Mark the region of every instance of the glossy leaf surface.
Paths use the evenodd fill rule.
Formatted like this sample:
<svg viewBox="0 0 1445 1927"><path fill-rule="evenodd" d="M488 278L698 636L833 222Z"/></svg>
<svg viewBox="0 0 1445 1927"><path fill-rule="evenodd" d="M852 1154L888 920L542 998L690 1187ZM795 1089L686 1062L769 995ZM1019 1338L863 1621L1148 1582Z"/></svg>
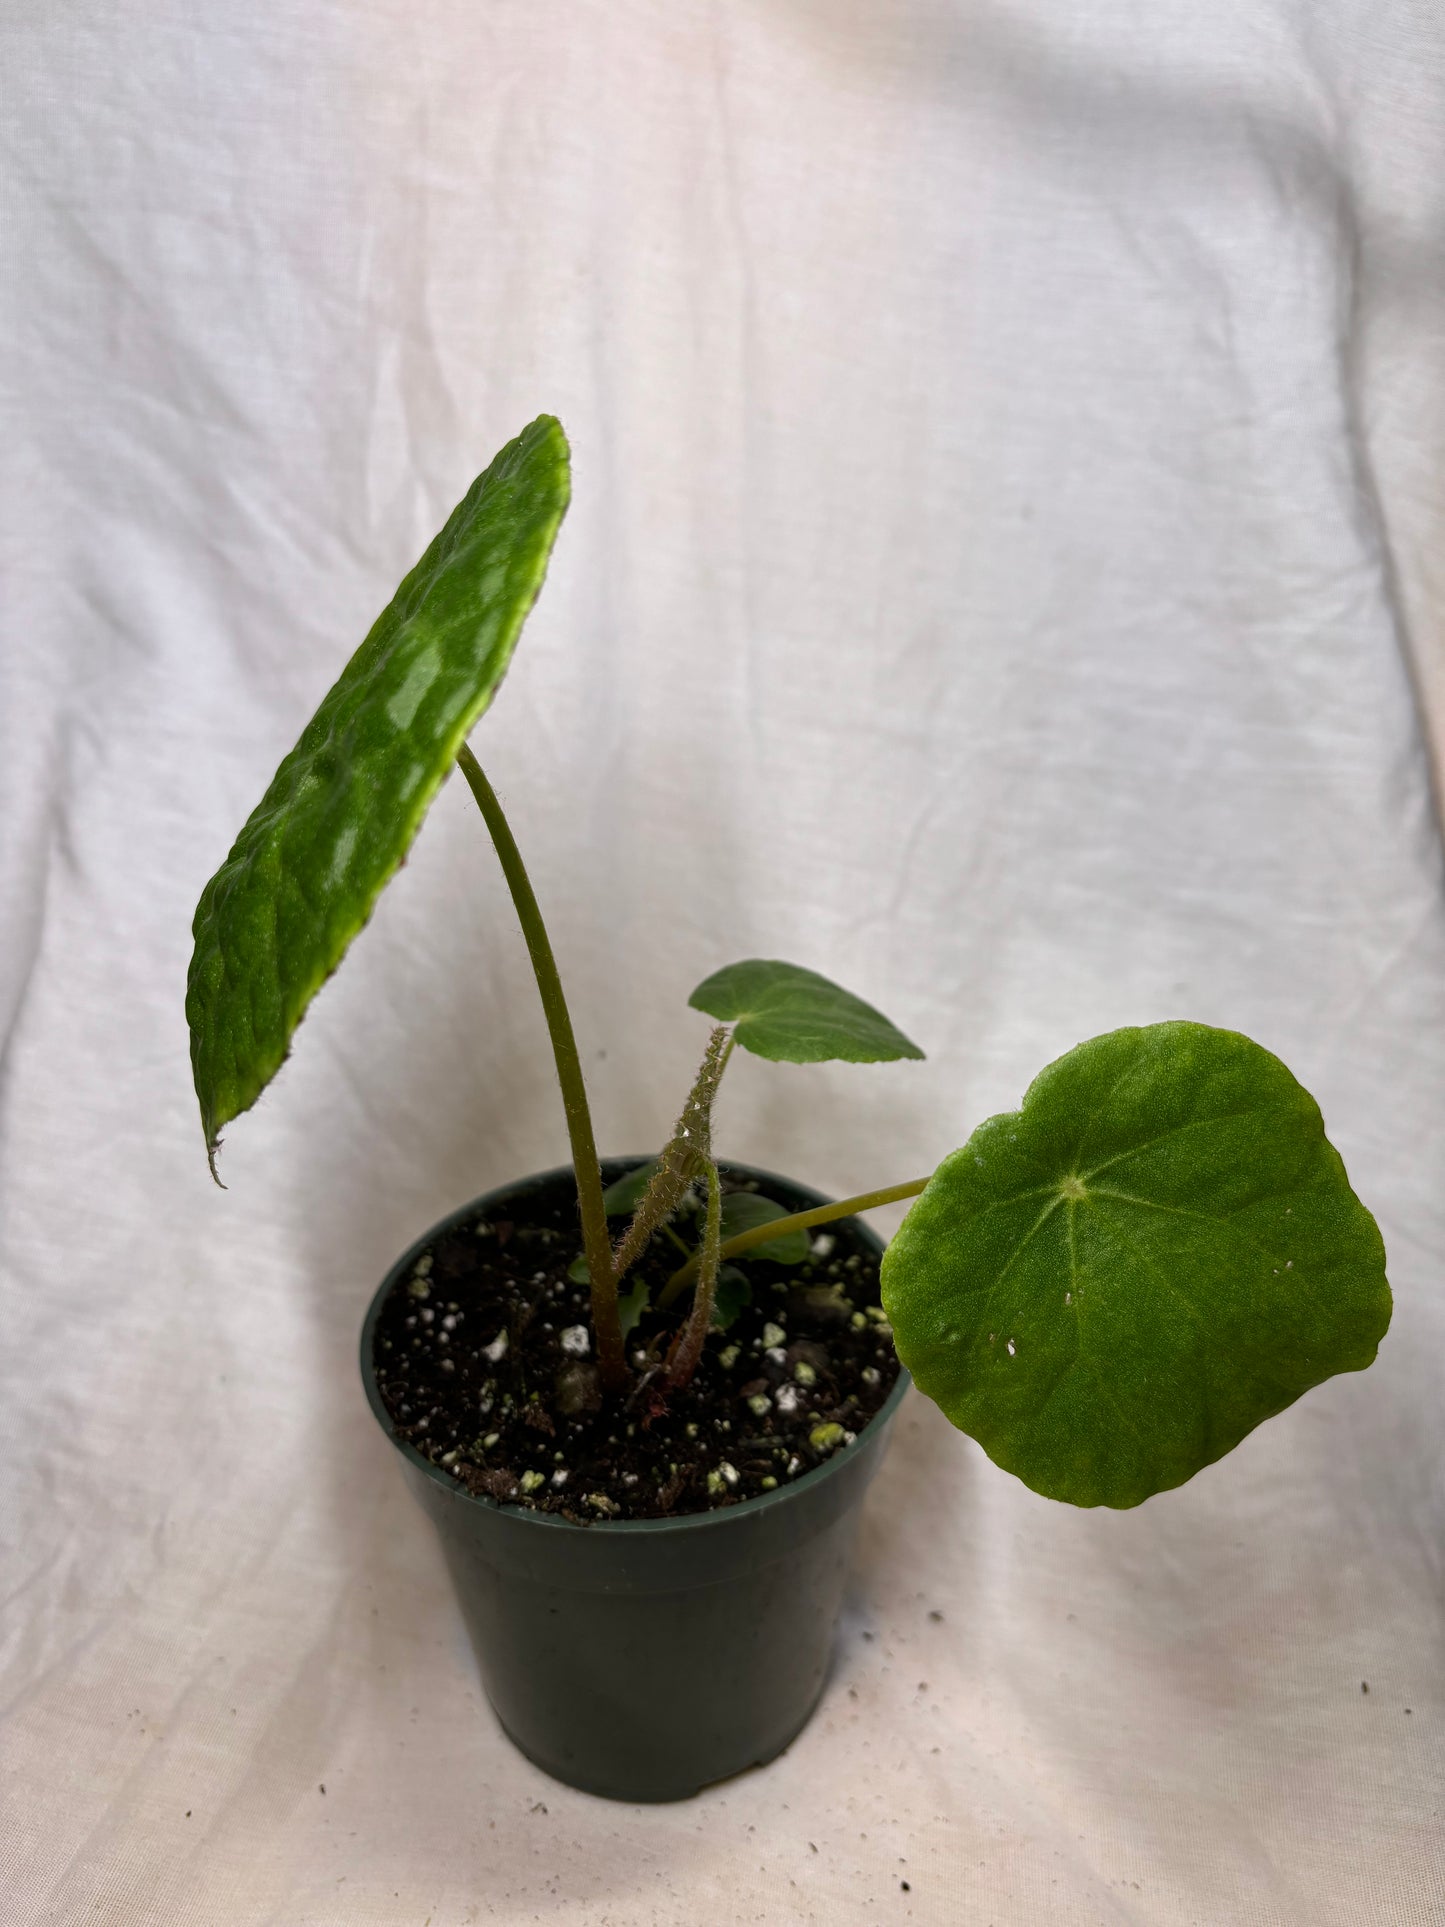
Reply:
<svg viewBox="0 0 1445 1927"><path fill-rule="evenodd" d="M603 1190L602 1200L607 1216L631 1215L641 1201L659 1167L657 1159L653 1159L636 1167Z"/></svg>
<svg viewBox="0 0 1445 1927"><path fill-rule="evenodd" d="M719 1270L712 1315L712 1328L724 1331L728 1330L745 1307L752 1302L752 1288L747 1276L737 1265L723 1264Z"/></svg>
<svg viewBox="0 0 1445 1927"><path fill-rule="evenodd" d="M1379 1229L1351 1189L1313 1100L1278 1059L1240 1034L1182 1022L1116 1031L1073 1049L1034 1080L1019 1111L990 1119L938 1169L884 1255L881 1290L899 1354L920 1387L999 1464L1042 1494L1077 1504L1127 1507L1186 1480L1325 1377L1369 1366L1391 1318Z"/></svg>
<svg viewBox="0 0 1445 1927"><path fill-rule="evenodd" d="M209 1152L226 1122L251 1106L280 1066L311 999L337 965L403 858L460 747L502 680L523 622L538 592L569 493L569 451L559 423L544 415L507 446L472 486L327 694L199 901L187 1000L194 1075Z"/></svg>
<svg viewBox="0 0 1445 1927"><path fill-rule="evenodd" d="M732 1025L737 1044L770 1060L803 1063L833 1060L872 1062L923 1057L923 1053L877 1010L818 973L782 961L748 960L720 969L697 987L688 1000L691 1006Z"/></svg>
<svg viewBox="0 0 1445 1927"><path fill-rule="evenodd" d="M721 1238L723 1242L771 1221L791 1215L785 1207L762 1195L746 1191L727 1194L723 1199L721 1219ZM802 1264L809 1255L810 1239L806 1229L794 1229L777 1238L751 1247L745 1254L748 1259L760 1258L790 1266Z"/></svg>
<svg viewBox="0 0 1445 1927"><path fill-rule="evenodd" d="M639 1321L648 1304L649 1296L648 1285L639 1279L629 1287L620 1291L618 1299L621 1332L624 1339L628 1337Z"/></svg>

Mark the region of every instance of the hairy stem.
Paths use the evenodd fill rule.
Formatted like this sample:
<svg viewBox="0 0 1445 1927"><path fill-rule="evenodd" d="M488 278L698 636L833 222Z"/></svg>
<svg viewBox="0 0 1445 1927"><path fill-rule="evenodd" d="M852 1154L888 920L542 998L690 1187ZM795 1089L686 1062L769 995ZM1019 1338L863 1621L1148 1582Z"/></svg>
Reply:
<svg viewBox="0 0 1445 1927"><path fill-rule="evenodd" d="M577 1187L583 1244L589 1270L592 1314L601 1376L608 1389L618 1390L627 1382L616 1288L594 1131L575 1037L550 941L522 858L497 798L469 747L464 744L457 759L480 809L495 846L524 935L547 1022L563 1099Z"/></svg>
<svg viewBox="0 0 1445 1927"><path fill-rule="evenodd" d="M732 1050L732 1037L724 1025L713 1028L704 1057L673 1134L658 1161L658 1167L612 1257L614 1279L618 1282L641 1255L656 1232L677 1207L711 1154L711 1107Z"/></svg>
<svg viewBox="0 0 1445 1927"><path fill-rule="evenodd" d="M794 1230L807 1229L867 1210L920 1195L930 1180L926 1177L771 1220L736 1235L720 1246L719 1259L724 1262ZM694 1254L671 1275L656 1300L657 1309L665 1308L687 1287L698 1270L701 1252Z"/></svg>
<svg viewBox="0 0 1445 1927"><path fill-rule="evenodd" d="M716 1162L709 1156L706 1163L707 1207L702 1243L699 1254L696 1287L689 1317L674 1341L667 1362L666 1383L670 1389L681 1389L689 1383L697 1368L710 1327L720 1262L721 1186Z"/></svg>

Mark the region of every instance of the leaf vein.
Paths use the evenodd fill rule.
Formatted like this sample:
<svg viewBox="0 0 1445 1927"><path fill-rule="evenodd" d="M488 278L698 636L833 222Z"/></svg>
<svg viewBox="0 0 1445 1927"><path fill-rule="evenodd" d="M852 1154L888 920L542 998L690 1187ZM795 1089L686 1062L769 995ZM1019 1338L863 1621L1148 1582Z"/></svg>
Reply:
<svg viewBox="0 0 1445 1927"><path fill-rule="evenodd" d="M1130 1146L1108 1158L1088 1171L1080 1174L1082 1182L1086 1184L1113 1165L1139 1155L1158 1144L1187 1131L1212 1128L1227 1121L1261 1114L1276 1107L1250 1106L1243 1110L1227 1112L1205 1117L1194 1118L1173 1126L1149 1140Z"/></svg>

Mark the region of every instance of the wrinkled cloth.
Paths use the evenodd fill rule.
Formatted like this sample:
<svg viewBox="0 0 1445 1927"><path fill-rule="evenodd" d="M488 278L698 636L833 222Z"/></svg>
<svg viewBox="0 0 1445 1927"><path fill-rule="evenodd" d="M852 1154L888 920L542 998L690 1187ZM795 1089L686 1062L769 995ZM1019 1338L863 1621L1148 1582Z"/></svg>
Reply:
<svg viewBox="0 0 1445 1927"><path fill-rule="evenodd" d="M1078 0L570 1L222 0L3 8L0 490L0 1262L3 1280L0 1911L7 1922L309 1927L486 1922L1418 1927L1442 1920L1445 1227L1445 934L1436 772L1445 770L1445 17L1433 0ZM567 980L605 1148L645 1151L666 1134L706 1034L687 992L733 957L784 957L837 976L924 1044L925 1064L791 1068L738 1057L719 1103L720 1148L841 1195L922 1174L1081 1037L1179 1015L1248 1031L1302 1078L1385 1234L1398 1307L1376 1367L1321 1387L1184 1488L1127 1513L1074 1512L1031 1495L913 1393L866 1513L835 1671L817 1718L777 1764L671 1808L618 1808L556 1786L511 1749L487 1708L435 1545L359 1392L354 1346L365 1302L395 1253L458 1201L566 1155L544 1031L504 884L464 786L452 782L269 1094L230 1130L213 1187L190 1088L182 999L193 903L287 747L425 542L493 451L543 409L560 415L575 446L575 502L509 680L473 739L525 850Z"/></svg>

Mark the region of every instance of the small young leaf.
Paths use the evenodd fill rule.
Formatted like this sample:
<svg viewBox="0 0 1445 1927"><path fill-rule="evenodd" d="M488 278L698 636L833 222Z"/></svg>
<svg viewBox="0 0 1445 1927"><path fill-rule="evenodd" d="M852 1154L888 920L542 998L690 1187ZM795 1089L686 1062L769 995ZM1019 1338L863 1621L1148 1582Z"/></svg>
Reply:
<svg viewBox="0 0 1445 1927"><path fill-rule="evenodd" d="M580 1254L572 1260L567 1269L567 1277L572 1282L580 1284L590 1284L590 1268L585 1254Z"/></svg>
<svg viewBox="0 0 1445 1927"><path fill-rule="evenodd" d="M712 1328L727 1331L741 1312L752 1300L751 1285L745 1273L737 1266L725 1264L720 1267L713 1307Z"/></svg>
<svg viewBox="0 0 1445 1927"><path fill-rule="evenodd" d="M628 1337L639 1321L648 1303L649 1294L647 1284L639 1279L627 1289L619 1291L618 1301L621 1332L624 1339Z"/></svg>
<svg viewBox="0 0 1445 1927"><path fill-rule="evenodd" d="M519 631L540 587L569 491L568 446L558 422L543 415L507 446L473 485L325 697L199 901L187 998L194 1075L208 1151L213 1157L220 1128L252 1105L279 1068L309 1002L338 964L406 853L434 796L508 667Z"/></svg>
<svg viewBox="0 0 1445 1927"><path fill-rule="evenodd" d="M780 961L749 960L723 968L696 987L689 1000L690 1006L733 1025L736 1043L769 1060L806 1063L830 1060L873 1062L904 1058L921 1059L924 1053L874 1008L817 973Z"/></svg>
<svg viewBox="0 0 1445 1927"><path fill-rule="evenodd" d="M768 1222L791 1215L788 1210L771 1199L752 1192L733 1192L723 1198L721 1218L721 1238L723 1242ZM749 1259L760 1258L790 1266L802 1264L809 1255L810 1241L807 1229L795 1229L776 1239L751 1247L746 1254Z"/></svg>
<svg viewBox="0 0 1445 1927"><path fill-rule="evenodd" d="M607 1216L628 1215L637 1208L658 1168L658 1160L654 1159L638 1166L606 1188L601 1197Z"/></svg>
<svg viewBox="0 0 1445 1927"><path fill-rule="evenodd" d="M890 1246L882 1264L882 1295L900 1356L921 1388L1000 1465L1046 1497L1125 1508L1183 1482L1329 1375L1368 1367L1391 1318L1383 1245L1373 1218L1353 1193L1313 1100L1278 1059L1240 1034L1185 1022L1116 1031L1079 1046L1039 1074L1018 1112L992 1118L938 1168Z"/></svg>

